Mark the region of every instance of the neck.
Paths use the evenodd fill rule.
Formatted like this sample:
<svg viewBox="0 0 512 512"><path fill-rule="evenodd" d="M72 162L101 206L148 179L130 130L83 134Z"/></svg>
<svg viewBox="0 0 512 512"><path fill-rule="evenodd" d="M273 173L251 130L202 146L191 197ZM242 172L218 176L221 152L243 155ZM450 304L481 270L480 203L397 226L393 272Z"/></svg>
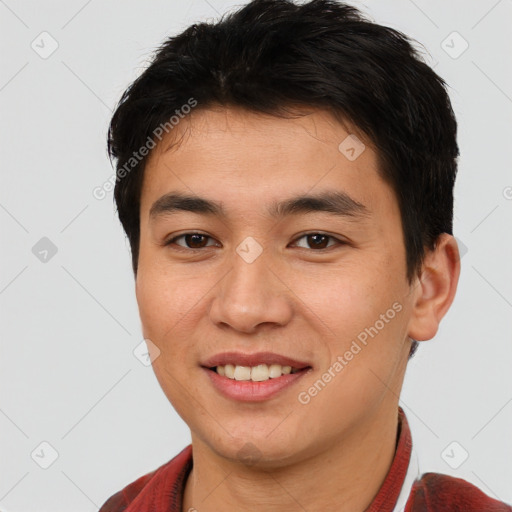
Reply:
<svg viewBox="0 0 512 512"><path fill-rule="evenodd" d="M275 511L281 507L285 510L321 510L325 512L344 510L362 512L366 510L377 494L389 470L395 453L398 422L397 414L398 406L391 407L382 408L337 443L331 444L323 450L316 451L314 456L304 458L294 464L280 467L260 468L243 465L218 456L208 446L192 434L193 456L193 467L186 484L182 511L196 510L200 512L212 512L220 510L227 512L245 512L254 511L256 503L260 512Z"/></svg>

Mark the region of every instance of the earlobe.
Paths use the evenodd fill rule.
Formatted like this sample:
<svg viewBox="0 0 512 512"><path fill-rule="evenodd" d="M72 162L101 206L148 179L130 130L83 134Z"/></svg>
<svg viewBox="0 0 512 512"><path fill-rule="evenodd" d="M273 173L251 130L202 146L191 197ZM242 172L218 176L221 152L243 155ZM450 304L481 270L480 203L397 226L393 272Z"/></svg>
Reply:
<svg viewBox="0 0 512 512"><path fill-rule="evenodd" d="M431 340L437 332L440 323L453 302L457 287L460 273L460 258L456 238L444 232L438 239L434 250L428 251L425 257L420 275L414 286L412 310L408 334L412 338L418 341Z"/></svg>

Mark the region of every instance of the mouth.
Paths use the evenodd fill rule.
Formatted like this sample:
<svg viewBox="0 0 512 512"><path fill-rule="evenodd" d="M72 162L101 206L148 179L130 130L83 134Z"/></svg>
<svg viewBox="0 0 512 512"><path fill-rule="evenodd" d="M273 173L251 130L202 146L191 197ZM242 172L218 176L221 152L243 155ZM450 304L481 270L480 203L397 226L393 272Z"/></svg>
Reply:
<svg viewBox="0 0 512 512"><path fill-rule="evenodd" d="M266 353L248 354L232 352L228 353L218 354L201 365L207 372L211 382L218 391L224 396L235 400L246 401L261 401L271 398L298 380L312 369L312 365L273 353Z"/></svg>

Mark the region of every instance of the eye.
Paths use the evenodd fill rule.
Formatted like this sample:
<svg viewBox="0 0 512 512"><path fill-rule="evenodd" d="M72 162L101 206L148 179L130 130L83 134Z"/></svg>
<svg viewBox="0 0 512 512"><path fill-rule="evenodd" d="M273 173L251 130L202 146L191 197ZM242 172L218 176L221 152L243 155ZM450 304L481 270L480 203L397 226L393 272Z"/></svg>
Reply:
<svg viewBox="0 0 512 512"><path fill-rule="evenodd" d="M200 233L190 232L192 233L185 233L172 238L165 242L164 245L167 246L174 244L183 249L197 250L207 247L215 246L215 244L210 245L206 245L205 241L208 239L214 240L210 236ZM307 249L324 250L329 248L336 244L340 245L344 245L344 242L330 235L317 232L311 232L303 235L295 240L295 244L297 244L297 240L306 239L306 244L311 246L310 247L298 246ZM186 245L183 245L176 242L180 239L184 239ZM334 243L330 245L327 245L330 238Z"/></svg>
<svg viewBox="0 0 512 512"><path fill-rule="evenodd" d="M184 234L174 237L165 242L166 246L174 243L178 240L184 238L186 245L184 246L179 244L175 244L185 249L200 249L204 247L210 247L204 244L205 240L212 237L210 237L201 233L184 233Z"/></svg>
<svg viewBox="0 0 512 512"><path fill-rule="evenodd" d="M328 239L334 240L336 242L332 245L343 245L343 242L330 235L322 233L312 232L314 233L308 233L303 235L296 240L306 239L307 244L311 245L311 247L306 247L302 246L301 248L311 248L321 250L326 249L333 246L326 246Z"/></svg>

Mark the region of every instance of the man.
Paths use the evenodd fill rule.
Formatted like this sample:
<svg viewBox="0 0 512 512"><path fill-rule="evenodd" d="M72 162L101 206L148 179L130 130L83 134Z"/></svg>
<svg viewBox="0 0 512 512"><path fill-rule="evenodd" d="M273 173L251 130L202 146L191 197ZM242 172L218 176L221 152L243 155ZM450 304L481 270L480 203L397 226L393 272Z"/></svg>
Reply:
<svg viewBox="0 0 512 512"><path fill-rule="evenodd" d="M193 443L160 468L140 478L107 500L100 512L305 510L310 511L512 511L511 507L492 499L466 481L439 474L419 475L411 454L411 437L406 418L398 403L407 363L419 341L432 339L454 298L460 271L459 252L452 233L453 189L457 168L456 123L443 80L420 60L405 35L366 20L354 7L328 0L314 0L299 6L284 0L255 0L216 24L196 24L163 44L149 67L124 94L110 123L109 154L117 160L116 201L120 219L130 241L139 311L155 374L166 396L190 428Z"/></svg>

